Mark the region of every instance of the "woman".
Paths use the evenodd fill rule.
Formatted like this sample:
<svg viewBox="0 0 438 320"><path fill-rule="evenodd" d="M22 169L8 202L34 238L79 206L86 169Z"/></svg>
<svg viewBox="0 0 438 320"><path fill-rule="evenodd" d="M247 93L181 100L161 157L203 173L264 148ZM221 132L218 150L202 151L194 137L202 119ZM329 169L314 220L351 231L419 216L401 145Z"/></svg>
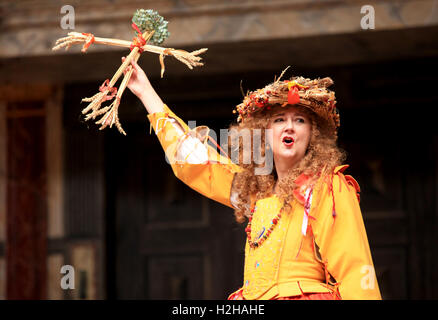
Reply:
<svg viewBox="0 0 438 320"><path fill-rule="evenodd" d="M381 299L368 242L359 205L359 186L353 178L342 173L349 166L341 164L345 156L336 145L336 131L339 125L339 117L336 111L334 92L327 89L333 82L330 78L312 80L298 77L286 81L278 80L262 89L249 93L241 104L237 106L238 124L231 127L238 133L247 132L261 146L259 155L255 143L246 143L238 136L238 145L242 151L234 162L207 144L209 128L199 127L192 130L163 103L150 84L144 72L136 63L132 62L134 73L127 87L143 102L149 114L148 118L163 148L176 176L196 191L235 210L236 220L240 222L248 221L245 254L244 281L242 288L230 295L230 299ZM245 150L250 148L250 157L245 156Z"/></svg>

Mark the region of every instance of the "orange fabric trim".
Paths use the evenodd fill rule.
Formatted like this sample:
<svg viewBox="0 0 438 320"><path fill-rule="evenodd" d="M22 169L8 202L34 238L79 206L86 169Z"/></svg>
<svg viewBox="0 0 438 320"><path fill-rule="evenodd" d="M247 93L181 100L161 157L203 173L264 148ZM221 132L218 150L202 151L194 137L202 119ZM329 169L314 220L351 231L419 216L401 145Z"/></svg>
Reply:
<svg viewBox="0 0 438 320"><path fill-rule="evenodd" d="M334 170L334 172L335 174L339 172L343 173L349 166L350 165L343 165L336 167Z"/></svg>
<svg viewBox="0 0 438 320"><path fill-rule="evenodd" d="M361 190L359 185L357 181L351 176L349 175L345 175L346 182L350 185L354 187L356 191L356 195L358 199L359 203L360 201L360 194Z"/></svg>

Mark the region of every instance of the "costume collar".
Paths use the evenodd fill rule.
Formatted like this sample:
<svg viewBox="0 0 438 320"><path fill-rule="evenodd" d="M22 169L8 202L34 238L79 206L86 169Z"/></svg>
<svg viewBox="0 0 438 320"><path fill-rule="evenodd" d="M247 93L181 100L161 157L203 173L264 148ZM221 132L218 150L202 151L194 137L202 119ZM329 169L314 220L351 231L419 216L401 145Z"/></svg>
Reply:
<svg viewBox="0 0 438 320"><path fill-rule="evenodd" d="M305 199L306 191L308 187L307 183L308 181L312 176L302 173L295 181L296 188L293 190L293 194L300 204L304 205L305 201ZM334 169L333 174L343 173L349 166L350 165L340 165L342 166L338 166Z"/></svg>
<svg viewBox="0 0 438 320"><path fill-rule="evenodd" d="M312 177L309 175L305 175L307 174L302 173L295 181L296 188L293 190L293 194L298 201L299 202L303 205L304 205L305 201L305 195L307 187L307 181Z"/></svg>

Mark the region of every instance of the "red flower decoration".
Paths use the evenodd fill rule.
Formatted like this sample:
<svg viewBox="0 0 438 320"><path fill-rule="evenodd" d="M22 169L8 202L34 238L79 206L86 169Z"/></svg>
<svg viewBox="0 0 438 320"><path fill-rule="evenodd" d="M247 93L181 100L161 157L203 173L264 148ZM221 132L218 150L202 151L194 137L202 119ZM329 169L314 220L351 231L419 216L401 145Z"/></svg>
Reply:
<svg viewBox="0 0 438 320"><path fill-rule="evenodd" d="M298 91L299 91L297 87L291 87L288 93L288 103L292 105L296 104L300 102L300 97Z"/></svg>

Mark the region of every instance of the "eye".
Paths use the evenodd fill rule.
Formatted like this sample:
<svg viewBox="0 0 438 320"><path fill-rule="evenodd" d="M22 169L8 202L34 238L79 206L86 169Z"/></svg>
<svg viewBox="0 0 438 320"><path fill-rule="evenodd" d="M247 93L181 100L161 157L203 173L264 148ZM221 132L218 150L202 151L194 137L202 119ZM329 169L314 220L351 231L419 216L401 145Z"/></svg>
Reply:
<svg viewBox="0 0 438 320"><path fill-rule="evenodd" d="M304 118L303 117L300 117L296 118L296 121L299 123L305 123L306 122Z"/></svg>
<svg viewBox="0 0 438 320"><path fill-rule="evenodd" d="M274 123L283 121L283 118L276 118L278 119L274 119Z"/></svg>

